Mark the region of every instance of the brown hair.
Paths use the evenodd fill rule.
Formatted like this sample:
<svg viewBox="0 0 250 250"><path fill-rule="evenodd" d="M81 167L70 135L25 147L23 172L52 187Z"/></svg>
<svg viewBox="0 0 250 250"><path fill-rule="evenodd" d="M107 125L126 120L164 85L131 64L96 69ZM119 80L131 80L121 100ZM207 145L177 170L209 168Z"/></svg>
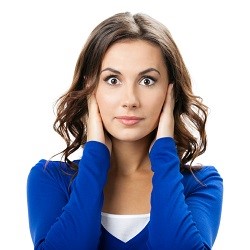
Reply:
<svg viewBox="0 0 250 250"><path fill-rule="evenodd" d="M175 126L174 131L174 135L181 164L181 170L188 162L192 163L194 159L205 152L207 142L205 128L207 117L207 108L202 102L201 98L193 94L190 77L181 55L168 29L162 24L148 15L139 13L134 15L128 12L115 14L102 22L92 31L83 48L77 61L72 84L67 92L58 99L56 112L57 116L54 125L54 130L66 141L66 148L61 152L64 159L71 167L77 170L77 165L69 160L69 156L86 142L86 125L85 118L88 112L87 103L87 97L94 89L98 81L102 60L108 48L114 43L125 39L144 40L152 43L160 47L162 51L168 71L170 82L174 83L174 91L176 101L174 111Z"/></svg>

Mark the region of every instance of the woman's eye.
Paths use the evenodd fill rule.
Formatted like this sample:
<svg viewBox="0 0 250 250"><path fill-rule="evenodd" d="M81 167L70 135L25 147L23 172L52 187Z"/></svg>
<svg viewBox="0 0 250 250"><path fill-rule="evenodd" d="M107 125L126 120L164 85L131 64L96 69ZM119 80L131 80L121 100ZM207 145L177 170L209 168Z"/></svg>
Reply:
<svg viewBox="0 0 250 250"><path fill-rule="evenodd" d="M144 77L140 83L142 85L149 86L153 85L156 81L155 79L147 77L145 77L145 79Z"/></svg>
<svg viewBox="0 0 250 250"><path fill-rule="evenodd" d="M109 77L105 79L105 83L106 82L111 85L115 85L120 84L120 81L115 77Z"/></svg>

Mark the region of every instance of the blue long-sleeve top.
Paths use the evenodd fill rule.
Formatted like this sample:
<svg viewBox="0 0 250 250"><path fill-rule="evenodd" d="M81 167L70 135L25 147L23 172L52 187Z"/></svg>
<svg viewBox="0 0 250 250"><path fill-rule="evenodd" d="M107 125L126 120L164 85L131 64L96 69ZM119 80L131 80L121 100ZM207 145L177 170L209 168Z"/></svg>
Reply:
<svg viewBox="0 0 250 250"><path fill-rule="evenodd" d="M180 164L175 143L172 138L167 137L156 140L149 155L153 172L152 184L150 220L144 229L133 238L125 243L111 235L101 224L101 214L103 202L103 192L110 164L110 155L107 147L100 142L90 141L85 144L82 157L78 162L78 173L72 183L70 171L64 162L52 161L40 160L30 171L27 181L27 190L28 210L30 230L35 249L56 250L94 250L101 249L108 250L131 249L142 250L146 249L161 250L187 250L212 249L219 227L222 207L223 187L223 180L214 166L204 166L193 174L189 172L180 173L179 164Z"/></svg>

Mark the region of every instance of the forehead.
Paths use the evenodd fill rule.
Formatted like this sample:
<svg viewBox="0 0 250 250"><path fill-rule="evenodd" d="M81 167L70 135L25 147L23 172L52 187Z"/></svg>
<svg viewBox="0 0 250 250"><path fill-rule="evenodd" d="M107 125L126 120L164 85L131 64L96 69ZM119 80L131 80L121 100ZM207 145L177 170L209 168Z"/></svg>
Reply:
<svg viewBox="0 0 250 250"><path fill-rule="evenodd" d="M102 68L107 67L111 67L111 66L115 67L124 66L124 65L128 66L130 65L134 67L137 65L137 67L165 67L165 64L162 52L159 46L149 42L142 40L123 40L125 41L120 41L113 44L107 51L104 56L102 63Z"/></svg>

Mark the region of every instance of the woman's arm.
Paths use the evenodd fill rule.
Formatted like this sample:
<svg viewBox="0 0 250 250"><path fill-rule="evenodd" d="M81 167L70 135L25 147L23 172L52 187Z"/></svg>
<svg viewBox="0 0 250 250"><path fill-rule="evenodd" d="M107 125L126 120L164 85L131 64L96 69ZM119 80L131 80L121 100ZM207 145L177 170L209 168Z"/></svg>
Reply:
<svg viewBox="0 0 250 250"><path fill-rule="evenodd" d="M33 241L36 249L46 249L67 250L72 249L76 250L81 249L97 249L101 232L101 211L103 203L103 190L106 180L107 174L110 164L110 156L111 144L109 139L104 132L101 118L99 112L98 106L96 102L95 95L91 95L88 100L87 139L88 142L85 144L82 158L79 163L79 170L77 175L72 184L70 197L64 194L68 191L63 192L61 188L63 180L61 175L55 179L55 175L51 174L49 165L45 171L40 163L31 170L28 180L27 189L30 229Z"/></svg>
<svg viewBox="0 0 250 250"><path fill-rule="evenodd" d="M217 234L219 227L222 203L222 195L223 189L222 184L222 180L218 173L214 168L210 167L206 169L201 169L198 179L203 183L201 185L190 173L191 187L188 194L184 196L184 188L182 182L183 177L179 169L179 161L174 140L169 137L156 140L150 153L150 159L154 173L153 180L153 188L151 198L151 211L149 227L149 236L148 245L149 249L165 249L188 250L211 249Z"/></svg>
<svg viewBox="0 0 250 250"><path fill-rule="evenodd" d="M35 249L52 249L56 250L81 249L97 249L101 230L101 211L103 200L103 189L106 179L109 163L110 155L107 147L103 143L91 141L85 144L82 158L79 163L79 171L77 176L71 186L71 193L67 194L67 190L63 190L65 185L65 180L63 174L61 174L51 165L55 164L51 161L45 170L44 165L45 161L38 163L31 171L28 177L27 186L27 192L29 219L31 235L34 243Z"/></svg>

